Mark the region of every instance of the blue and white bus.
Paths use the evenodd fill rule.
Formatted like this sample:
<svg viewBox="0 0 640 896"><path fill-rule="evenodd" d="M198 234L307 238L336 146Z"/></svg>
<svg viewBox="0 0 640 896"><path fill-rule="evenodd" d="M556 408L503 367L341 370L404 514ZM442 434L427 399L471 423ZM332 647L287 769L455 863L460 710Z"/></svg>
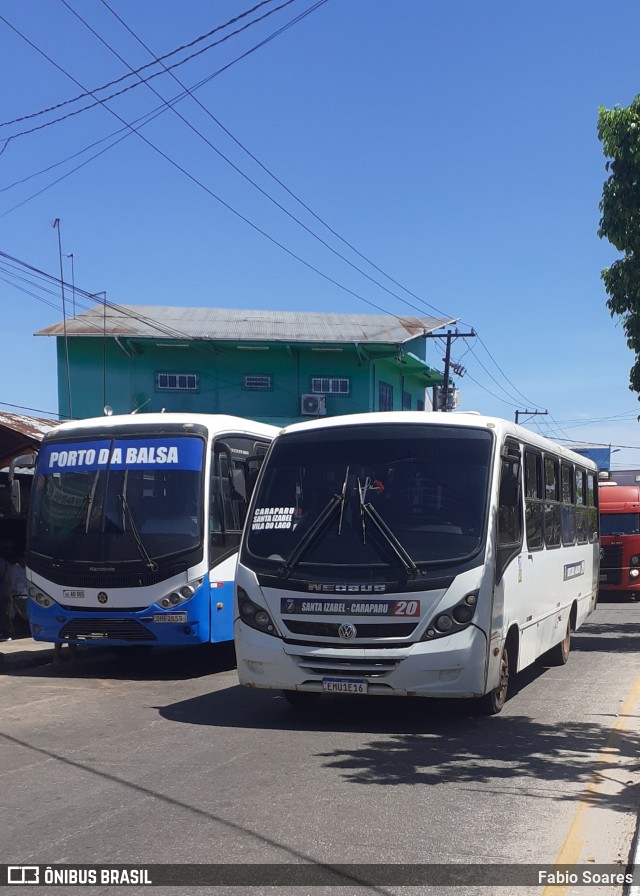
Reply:
<svg viewBox="0 0 640 896"><path fill-rule="evenodd" d="M231 416L163 413L158 414L111 416L64 423L45 436L38 453L27 524L26 574L30 583L29 616L33 638L58 644L97 646L184 646L233 640L233 586L239 542L252 487L277 427Z"/></svg>
<svg viewBox="0 0 640 896"><path fill-rule="evenodd" d="M391 695L478 699L481 709L493 715L503 707L514 675L541 657L552 664L564 664L568 658L572 634L596 607L599 566L597 468L593 462L506 420L469 413L387 412L329 418L284 427L273 442L254 492L241 546L236 579L235 647L240 684L281 690L292 705L305 705L324 694Z"/></svg>

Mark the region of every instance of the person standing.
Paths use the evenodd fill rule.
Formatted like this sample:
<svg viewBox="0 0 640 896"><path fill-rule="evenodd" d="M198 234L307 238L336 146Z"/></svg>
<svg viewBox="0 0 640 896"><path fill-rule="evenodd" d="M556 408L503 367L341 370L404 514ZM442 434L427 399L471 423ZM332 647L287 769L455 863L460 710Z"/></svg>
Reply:
<svg viewBox="0 0 640 896"><path fill-rule="evenodd" d="M13 639L16 635L16 618L28 626L28 612L27 608L28 592L28 584L25 567L25 555L22 550L13 558L9 558L9 562L3 585L8 611L8 634Z"/></svg>
<svg viewBox="0 0 640 896"><path fill-rule="evenodd" d="M7 593L8 582L9 564L5 556L0 555L0 642L11 641L10 602L10 594Z"/></svg>

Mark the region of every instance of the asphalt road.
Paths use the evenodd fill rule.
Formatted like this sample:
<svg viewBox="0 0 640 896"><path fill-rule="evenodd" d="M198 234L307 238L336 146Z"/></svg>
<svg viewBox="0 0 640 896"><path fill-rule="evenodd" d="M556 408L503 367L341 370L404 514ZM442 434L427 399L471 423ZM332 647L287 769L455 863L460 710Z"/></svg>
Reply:
<svg viewBox="0 0 640 896"><path fill-rule="evenodd" d="M622 871L632 851L640 798L640 603L603 602L574 639L569 664L560 668L535 667L522 674L502 714L492 718L478 717L468 703L326 696L309 715L299 715L276 693L240 689L229 652L141 654L127 660L104 652L82 659L76 670L47 665L0 674L0 761L2 861L14 864L165 865L174 868L173 884L143 888L160 894L241 893L449 893L623 894L623 886L546 888L528 880L518 889L520 867L579 863L599 868L617 863ZM356 886L358 868L343 869L332 889L281 872L270 889L261 864L376 865L369 886ZM255 885L209 887L184 866L208 864L257 865ZM402 891L406 870L433 875L457 862L473 867L459 888L431 885L431 876L419 889ZM119 893L124 887L58 887L52 893ZM47 888L16 886L6 892L42 894Z"/></svg>

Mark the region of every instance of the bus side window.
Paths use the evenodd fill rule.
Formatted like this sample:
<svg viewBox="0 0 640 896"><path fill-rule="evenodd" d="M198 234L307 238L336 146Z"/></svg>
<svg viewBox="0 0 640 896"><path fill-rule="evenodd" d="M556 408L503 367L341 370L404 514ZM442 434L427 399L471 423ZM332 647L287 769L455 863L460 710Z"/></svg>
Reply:
<svg viewBox="0 0 640 896"><path fill-rule="evenodd" d="M587 473L587 514L589 530L589 539L592 543L598 540L599 534L598 503L597 504L598 494L595 473Z"/></svg>
<svg viewBox="0 0 640 896"><path fill-rule="evenodd" d="M545 494L544 517L544 535L546 547L559 547L561 542L561 518L560 501L559 464L557 459L547 454L544 458L544 478Z"/></svg>
<svg viewBox="0 0 640 896"><path fill-rule="evenodd" d="M253 454L246 459L245 468L246 474L246 480L245 485L247 502L251 498L260 469L267 453L269 445L266 443L261 443L255 442L253 448Z"/></svg>
<svg viewBox="0 0 640 896"><path fill-rule="evenodd" d="M563 545L570 545L575 543L576 535L575 480L573 466L563 461L561 467L561 486L562 496L561 519L562 541Z"/></svg>
<svg viewBox="0 0 640 896"><path fill-rule="evenodd" d="M542 473L542 456L539 451L525 450L525 507L527 546L529 550L539 550L543 548L543 496Z"/></svg>
<svg viewBox="0 0 640 896"><path fill-rule="evenodd" d="M519 554L522 546L522 503L520 477L521 470L520 449L518 444L507 443L502 454L500 481L498 516L498 542L496 576L496 581L500 580L510 561Z"/></svg>
<svg viewBox="0 0 640 896"><path fill-rule="evenodd" d="M576 511L576 527L577 543L582 544L589 542L589 527L587 501L586 478L586 472L576 467L575 478L576 482L575 489Z"/></svg>

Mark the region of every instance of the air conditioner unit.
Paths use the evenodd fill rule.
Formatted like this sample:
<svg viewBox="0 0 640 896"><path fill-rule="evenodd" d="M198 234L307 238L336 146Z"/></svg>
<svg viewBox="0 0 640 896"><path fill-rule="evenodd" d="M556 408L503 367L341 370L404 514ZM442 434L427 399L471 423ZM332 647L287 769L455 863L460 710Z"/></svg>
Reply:
<svg viewBox="0 0 640 896"><path fill-rule="evenodd" d="M304 394L300 396L300 414L306 416L323 416L327 414L326 407L326 400L324 395L308 394Z"/></svg>

